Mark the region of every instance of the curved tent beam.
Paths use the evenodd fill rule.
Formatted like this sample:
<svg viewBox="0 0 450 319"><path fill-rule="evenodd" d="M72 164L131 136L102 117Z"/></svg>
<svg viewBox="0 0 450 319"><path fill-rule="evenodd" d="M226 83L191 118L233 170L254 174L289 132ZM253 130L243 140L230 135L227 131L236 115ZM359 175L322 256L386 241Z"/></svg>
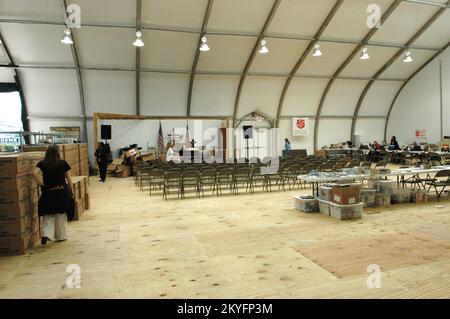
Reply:
<svg viewBox="0 0 450 319"><path fill-rule="evenodd" d="M236 122L239 109L239 105L242 91L244 83L248 74L253 61L256 56L261 40L266 36L268 29L277 10L282 0L275 0L271 10L268 16L260 33L247 62L244 68L243 74L241 77L237 91L235 101L233 116L233 127L236 127Z"/></svg>
<svg viewBox="0 0 450 319"><path fill-rule="evenodd" d="M316 113L314 131L314 142L313 147L315 151L317 147L318 131L320 122L320 118L322 111L323 106L330 90L334 83L336 79L353 59L368 42L377 31L377 28L372 28L360 43L340 66L334 74L332 78L328 83L321 97L318 108ZM395 0L389 7L386 11L381 18L381 24L383 24L396 9L404 0Z"/></svg>
<svg viewBox="0 0 450 319"><path fill-rule="evenodd" d="M192 68L191 73L189 85L187 105L187 116L189 117L191 113L192 94L194 81L197 68L198 62L200 56L200 52L199 48L202 42L201 41L202 37L205 35L207 26L210 16L211 13L214 0L208 0L207 8L206 9L204 18L201 31L196 48L196 50Z"/></svg>
<svg viewBox="0 0 450 319"><path fill-rule="evenodd" d="M433 61L450 46L450 42L448 42L439 52L434 55L428 60L417 70L407 79L399 89L396 94L390 106L386 119L384 131L384 140L386 140L387 136L387 131L388 125L390 118L390 116L397 100L403 90L411 80L427 66Z"/></svg>
<svg viewBox="0 0 450 319"><path fill-rule="evenodd" d="M141 111L140 98L140 75L141 71L140 67L141 57L141 48L139 47L135 47L135 51L136 55L135 60L135 65L136 99L136 115L140 115ZM136 0L136 32L141 31L141 27L142 7L142 0Z"/></svg>
<svg viewBox="0 0 450 319"><path fill-rule="evenodd" d="M276 121L276 127L278 127L280 117L287 92L293 79L302 65L309 55L315 43L321 36L337 12L345 0L337 0L335 4L315 35L313 40L311 40L308 46L305 50L300 58L290 73L288 78L287 78L284 86L282 92L277 110Z"/></svg>
<svg viewBox="0 0 450 319"><path fill-rule="evenodd" d="M83 133L84 143L88 143L87 127L86 110L84 92L83 80L82 78L78 55L76 47L76 41L75 36L72 32L72 39L73 43L70 47L73 60L75 67L77 78L79 91L80 103L81 111L83 119ZM66 0L61 0L61 6L62 6L65 25L67 28L66 22L68 21L67 12L67 5Z"/></svg>
<svg viewBox="0 0 450 319"><path fill-rule="evenodd" d="M356 105L352 122L350 137L350 140L354 142L354 135L356 126L356 122L359 114L360 109L366 97L368 92L377 79L407 50L408 49L400 49L388 62L379 69L373 77L373 79L369 81L360 96ZM447 9L442 7L413 35L405 45L405 47L408 47L414 43L445 11ZM447 2L447 6L450 2L450 0Z"/></svg>

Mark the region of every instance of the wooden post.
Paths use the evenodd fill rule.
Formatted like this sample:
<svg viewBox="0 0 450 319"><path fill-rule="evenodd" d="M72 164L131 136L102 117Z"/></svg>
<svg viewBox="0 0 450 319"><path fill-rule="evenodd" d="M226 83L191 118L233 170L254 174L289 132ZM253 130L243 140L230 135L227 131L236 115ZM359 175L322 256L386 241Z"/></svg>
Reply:
<svg viewBox="0 0 450 319"><path fill-rule="evenodd" d="M98 141L98 121L99 117L98 113L94 112L93 115L93 126L94 142L92 147L94 148L94 153L97 147Z"/></svg>

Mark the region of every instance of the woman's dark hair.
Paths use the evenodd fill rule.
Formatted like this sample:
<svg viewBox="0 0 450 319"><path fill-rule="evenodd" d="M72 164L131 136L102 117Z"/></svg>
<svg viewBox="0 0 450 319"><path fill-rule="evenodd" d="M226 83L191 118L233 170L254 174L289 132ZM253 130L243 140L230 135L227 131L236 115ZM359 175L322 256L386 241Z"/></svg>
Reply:
<svg viewBox="0 0 450 319"><path fill-rule="evenodd" d="M396 136L392 136L391 141L396 141Z"/></svg>
<svg viewBox="0 0 450 319"><path fill-rule="evenodd" d="M291 144L290 143L290 142L286 137L285 139L285 143Z"/></svg>
<svg viewBox="0 0 450 319"><path fill-rule="evenodd" d="M48 147L46 151L44 160L43 161L46 166L50 168L56 168L60 159L60 154L57 145L52 145Z"/></svg>

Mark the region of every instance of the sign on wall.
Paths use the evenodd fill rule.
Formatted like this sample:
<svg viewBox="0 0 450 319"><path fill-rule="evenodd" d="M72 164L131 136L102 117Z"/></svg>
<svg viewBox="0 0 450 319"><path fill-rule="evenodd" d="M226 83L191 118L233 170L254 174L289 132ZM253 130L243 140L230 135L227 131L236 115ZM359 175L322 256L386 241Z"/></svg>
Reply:
<svg viewBox="0 0 450 319"><path fill-rule="evenodd" d="M415 135L416 139L425 139L427 138L426 134L426 130L424 129L416 129L415 131Z"/></svg>
<svg viewBox="0 0 450 319"><path fill-rule="evenodd" d="M309 133L309 118L293 118L293 136L301 136L308 135Z"/></svg>

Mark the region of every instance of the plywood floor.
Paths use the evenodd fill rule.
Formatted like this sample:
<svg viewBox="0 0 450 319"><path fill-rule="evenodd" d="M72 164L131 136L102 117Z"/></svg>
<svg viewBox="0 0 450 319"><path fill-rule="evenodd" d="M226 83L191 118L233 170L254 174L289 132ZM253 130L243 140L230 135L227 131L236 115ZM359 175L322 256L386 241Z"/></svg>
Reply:
<svg viewBox="0 0 450 319"><path fill-rule="evenodd" d="M81 221L70 224L70 240L63 243L53 243L26 256L0 257L0 298L335 298L450 298L450 200L446 199L439 204L445 207L437 209L435 199L425 205L406 205L394 206L390 209L374 209L367 211L362 220L341 222L319 214L304 214L294 210L293 195L301 193L310 194L310 189L302 190L246 195L163 201L159 194L152 197L137 190L132 179L110 179L104 184L91 179L92 208ZM81 266L81 289L69 289L65 284L67 276L66 269L71 263ZM382 270L380 289L367 288L367 267L371 264L378 264Z"/></svg>

